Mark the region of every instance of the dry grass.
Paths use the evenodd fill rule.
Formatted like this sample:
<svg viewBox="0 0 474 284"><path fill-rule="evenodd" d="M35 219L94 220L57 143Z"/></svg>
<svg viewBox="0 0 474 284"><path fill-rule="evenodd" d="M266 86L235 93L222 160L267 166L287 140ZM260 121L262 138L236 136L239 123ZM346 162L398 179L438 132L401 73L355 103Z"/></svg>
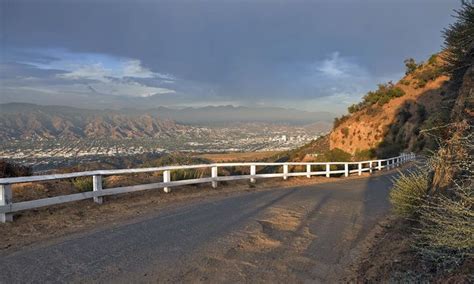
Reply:
<svg viewBox="0 0 474 284"><path fill-rule="evenodd" d="M428 173L426 170L419 169L406 173L400 173L400 175L394 182L393 190L390 193L390 200L396 213L400 216L407 218L413 217L417 212L420 206L426 198L428 190Z"/></svg>
<svg viewBox="0 0 474 284"><path fill-rule="evenodd" d="M442 267L458 265L465 259L474 257L474 227L473 223L474 217L474 192L472 187L466 188L458 187L451 191L451 196L445 195L440 195L429 199L421 206L419 219L420 227L416 229L414 236L416 240L415 245L423 257L438 264Z"/></svg>
<svg viewBox="0 0 474 284"><path fill-rule="evenodd" d="M442 275L468 262L473 262L474 252L474 190L472 186L472 175L474 171L473 146L473 136L470 126L464 123L455 124L450 133L451 138L445 141L437 152L428 159L427 165L428 171L420 171L401 176L396 180L394 188L390 195L396 213L405 218L409 218L412 223L409 238L412 242L412 246L423 261L424 265L436 275Z"/></svg>

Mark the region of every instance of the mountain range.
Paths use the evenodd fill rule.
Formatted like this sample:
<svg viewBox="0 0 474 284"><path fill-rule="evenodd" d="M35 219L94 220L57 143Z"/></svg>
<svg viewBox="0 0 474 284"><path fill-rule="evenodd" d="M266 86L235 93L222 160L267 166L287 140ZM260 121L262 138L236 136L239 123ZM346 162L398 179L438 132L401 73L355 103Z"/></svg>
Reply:
<svg viewBox="0 0 474 284"><path fill-rule="evenodd" d="M180 133L191 131L194 126L222 126L238 123L260 122L280 124L311 124L311 128L317 127L324 131L329 129L334 115L330 113L318 112L308 112L282 108L257 108L226 106L213 106L197 108L174 109L163 107L144 110L130 108L118 110L96 110L76 108L67 106L46 106L22 103L0 104L0 140L39 138L43 139L60 138L110 138L114 139L167 136L172 137Z"/></svg>

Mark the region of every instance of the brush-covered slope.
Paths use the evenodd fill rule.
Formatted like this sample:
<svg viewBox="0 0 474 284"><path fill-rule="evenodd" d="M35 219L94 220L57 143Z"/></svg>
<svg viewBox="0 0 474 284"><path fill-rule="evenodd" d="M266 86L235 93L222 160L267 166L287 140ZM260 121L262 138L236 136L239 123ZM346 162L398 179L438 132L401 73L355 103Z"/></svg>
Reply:
<svg viewBox="0 0 474 284"><path fill-rule="evenodd" d="M340 149L351 154L367 152L367 155L375 155L381 157L394 155L405 149L416 151L425 147L429 142L419 135L421 131L435 125L436 120L440 120L442 115L447 115L441 107L443 99L447 93L447 82L449 78L441 73L444 63L439 55L433 55L426 63L416 64L412 59L405 61L407 68L406 75L397 83L380 84L378 89L367 94L360 103L349 107L349 114L335 120L334 128L329 139L331 149Z"/></svg>

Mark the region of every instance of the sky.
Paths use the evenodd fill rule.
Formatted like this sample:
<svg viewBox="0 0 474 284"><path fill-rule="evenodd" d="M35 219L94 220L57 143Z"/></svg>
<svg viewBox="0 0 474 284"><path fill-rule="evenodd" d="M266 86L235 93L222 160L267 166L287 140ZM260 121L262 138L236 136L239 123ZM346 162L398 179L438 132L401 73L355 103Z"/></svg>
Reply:
<svg viewBox="0 0 474 284"><path fill-rule="evenodd" d="M375 89L379 83L398 80L405 74L403 60L410 57L423 61L442 48L441 30L453 22L453 9L459 8L461 2L453 0L287 1L234 1L226 0L190 1L66 0L62 1L40 0L0 0L1 14L0 103L13 102L65 105L94 108L151 107L166 106L174 107L216 105L274 106L316 111L343 113L350 104L358 102L367 91Z"/></svg>

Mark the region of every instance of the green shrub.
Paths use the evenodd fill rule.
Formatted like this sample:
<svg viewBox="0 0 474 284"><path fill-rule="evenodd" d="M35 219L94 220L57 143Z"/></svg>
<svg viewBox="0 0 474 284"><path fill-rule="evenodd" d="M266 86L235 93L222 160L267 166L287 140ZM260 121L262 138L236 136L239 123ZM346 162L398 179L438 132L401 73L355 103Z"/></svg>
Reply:
<svg viewBox="0 0 474 284"><path fill-rule="evenodd" d="M417 81L416 86L421 88L425 86L430 81L432 81L442 75L443 71L441 66L428 66L418 71L414 74L414 77Z"/></svg>
<svg viewBox="0 0 474 284"><path fill-rule="evenodd" d="M326 159L326 161L337 162L351 161L351 155L348 153L338 148L335 148L325 153L324 155Z"/></svg>
<svg viewBox="0 0 474 284"><path fill-rule="evenodd" d="M419 169L408 173L402 173L395 179L393 187L390 193L390 200L396 213L400 216L408 218L414 217L419 209L419 206L422 204L426 197L428 192L428 172Z"/></svg>
<svg viewBox="0 0 474 284"><path fill-rule="evenodd" d="M385 84L379 84L377 90L368 92L366 96L364 96L362 104L364 106L370 106L375 104L382 105L388 103L391 99L403 96L406 94L401 88L397 87L391 82Z"/></svg>
<svg viewBox="0 0 474 284"><path fill-rule="evenodd" d="M348 119L349 117L348 115L344 115L338 118L337 116L334 120L333 124L333 128L336 128Z"/></svg>
<svg viewBox="0 0 474 284"><path fill-rule="evenodd" d="M355 152L354 156L354 160L359 161L369 160L373 158L375 158L375 153L374 149L369 149L367 150L359 150Z"/></svg>
<svg viewBox="0 0 474 284"><path fill-rule="evenodd" d="M413 58L409 58L405 60L404 61L406 67L406 71L405 74L407 75L411 74L417 70L417 69L420 65L416 63L416 62Z"/></svg>
<svg viewBox="0 0 474 284"><path fill-rule="evenodd" d="M436 65L437 63L437 59L438 55L437 54L433 54L433 56L432 54L428 60L428 64L432 65Z"/></svg>
<svg viewBox="0 0 474 284"><path fill-rule="evenodd" d="M409 86L410 85L410 81L403 79L402 80L401 78L400 83L406 86Z"/></svg>
<svg viewBox="0 0 474 284"><path fill-rule="evenodd" d="M348 107L348 112L352 114L353 113L357 112L362 109L362 104L360 103L356 104L354 104Z"/></svg>
<svg viewBox="0 0 474 284"><path fill-rule="evenodd" d="M380 98L377 102L379 106L382 106L390 101L390 98L386 96L384 96Z"/></svg>
<svg viewBox="0 0 474 284"><path fill-rule="evenodd" d="M89 176L90 177L78 177L73 179L72 182L73 186L81 192L90 191L93 189L93 178Z"/></svg>

